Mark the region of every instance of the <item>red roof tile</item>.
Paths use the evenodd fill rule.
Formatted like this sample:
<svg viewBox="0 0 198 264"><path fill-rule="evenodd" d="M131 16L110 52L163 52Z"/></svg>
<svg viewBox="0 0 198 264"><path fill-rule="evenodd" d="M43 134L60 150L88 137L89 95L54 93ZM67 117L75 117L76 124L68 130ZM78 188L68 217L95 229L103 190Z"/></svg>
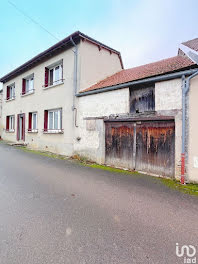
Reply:
<svg viewBox="0 0 198 264"><path fill-rule="evenodd" d="M185 57L181 56L177 56L162 60L152 63L120 71L113 75L101 81L86 89L80 92L84 92L98 89L115 85L128 82L146 78L155 76L172 72L184 69L190 66L194 65L194 63L189 59Z"/></svg>
<svg viewBox="0 0 198 264"><path fill-rule="evenodd" d="M194 51L198 51L198 38L195 38L195 39L184 42L182 44L190 48L196 50Z"/></svg>

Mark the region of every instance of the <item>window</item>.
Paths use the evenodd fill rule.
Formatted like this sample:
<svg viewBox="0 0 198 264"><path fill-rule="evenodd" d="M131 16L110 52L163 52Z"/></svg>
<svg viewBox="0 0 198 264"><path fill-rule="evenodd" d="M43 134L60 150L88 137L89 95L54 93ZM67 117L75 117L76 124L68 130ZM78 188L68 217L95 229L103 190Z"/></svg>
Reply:
<svg viewBox="0 0 198 264"><path fill-rule="evenodd" d="M10 115L12 116L7 116L6 119L6 131L11 132L15 131L14 130L15 124L15 119L14 115Z"/></svg>
<svg viewBox="0 0 198 264"><path fill-rule="evenodd" d="M62 83L63 79L63 67L62 62L59 64L58 64L45 68L45 87L52 86L56 84Z"/></svg>
<svg viewBox="0 0 198 264"><path fill-rule="evenodd" d="M29 121L28 132L37 132L37 112L30 112L29 115Z"/></svg>
<svg viewBox="0 0 198 264"><path fill-rule="evenodd" d="M135 114L147 112L155 111L155 87L153 86L142 85L138 86L137 84L137 87L133 88L130 89L130 113Z"/></svg>
<svg viewBox="0 0 198 264"><path fill-rule="evenodd" d="M8 86L7 87L7 95L6 100L10 100L15 98L15 84L13 84Z"/></svg>
<svg viewBox="0 0 198 264"><path fill-rule="evenodd" d="M32 75L28 77L23 79L22 88L22 95L26 94L31 93L34 91L34 76Z"/></svg>
<svg viewBox="0 0 198 264"><path fill-rule="evenodd" d="M62 130L62 109L56 109L52 110L45 110L44 117L44 131L53 132L61 132Z"/></svg>

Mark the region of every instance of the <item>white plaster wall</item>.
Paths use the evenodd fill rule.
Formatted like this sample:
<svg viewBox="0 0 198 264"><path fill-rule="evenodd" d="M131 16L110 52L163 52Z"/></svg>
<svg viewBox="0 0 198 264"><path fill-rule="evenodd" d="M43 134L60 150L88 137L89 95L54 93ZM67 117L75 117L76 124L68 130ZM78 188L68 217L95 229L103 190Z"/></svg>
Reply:
<svg viewBox="0 0 198 264"><path fill-rule="evenodd" d="M2 121L2 104L3 94L4 93L0 92L0 138L2 135L2 128L3 130L2 124L3 126Z"/></svg>
<svg viewBox="0 0 198 264"><path fill-rule="evenodd" d="M73 152L73 114L72 110L73 98L73 80L74 58L73 52L71 49L65 51L60 54L53 57L4 84L3 89L3 129L2 136L4 140L16 141L17 118L17 114L21 113L25 113L26 118L25 121L25 143L26 143L33 148L37 148L67 155L71 155ZM44 110L55 108L62 108L62 119L64 134L43 134L44 122ZM43 89L45 74L45 68L53 63L57 62L63 58L63 73L64 83L48 89ZM21 97L22 87L22 78L34 73L34 86L35 92L36 93ZM28 123L28 112L38 111L38 134L27 133ZM15 133L9 133L5 131L6 125L6 115L15 115ZM6 87L12 83L15 82L15 91L16 99L11 101L6 102Z"/></svg>
<svg viewBox="0 0 198 264"><path fill-rule="evenodd" d="M173 80L165 81L161 82L157 82L155 85L155 107L156 111L162 110L166 110L181 109L182 107L182 91L181 87L182 83L181 79L175 79Z"/></svg>
<svg viewBox="0 0 198 264"><path fill-rule="evenodd" d="M175 116L175 176L178 180L179 179L181 174L181 158L182 136L182 84L181 78L177 79L160 82L155 83L155 109L157 112L161 112L162 115L170 115ZM165 112L168 111L170 112Z"/></svg>
<svg viewBox="0 0 198 264"><path fill-rule="evenodd" d="M104 163L105 153L105 138L104 123L103 119L96 119L97 117L101 117L108 116L112 114L125 113L129 113L129 88L124 88L126 89L117 90L109 92L91 95L78 98L78 117L77 121L78 127L75 131L74 147L74 151L79 154L99 163ZM87 122L90 122L90 120L85 120L85 118L92 118L92 120L95 120L95 130L87 130ZM76 139L80 138L80 140Z"/></svg>
<svg viewBox="0 0 198 264"><path fill-rule="evenodd" d="M198 120L198 76L196 76L190 81L189 100L189 135L188 140L189 138L188 151L188 163L189 161L188 168L188 177L191 182L195 182L198 183Z"/></svg>
<svg viewBox="0 0 198 264"><path fill-rule="evenodd" d="M98 46L94 45L91 43L87 41L83 41L81 40L79 51L79 58L78 56L80 69L79 70L79 90L82 90L87 88L101 80L121 70L122 70L121 63L121 62L118 55L112 52L111 54L109 50L103 48L99 50Z"/></svg>

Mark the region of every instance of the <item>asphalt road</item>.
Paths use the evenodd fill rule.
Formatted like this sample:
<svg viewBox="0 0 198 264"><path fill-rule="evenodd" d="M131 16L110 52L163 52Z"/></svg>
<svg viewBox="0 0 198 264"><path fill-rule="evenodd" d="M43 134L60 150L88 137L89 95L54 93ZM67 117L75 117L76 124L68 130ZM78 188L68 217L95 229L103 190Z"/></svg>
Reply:
<svg viewBox="0 0 198 264"><path fill-rule="evenodd" d="M198 199L169 189L158 180L148 176L133 176L109 172L82 166L70 161L58 160L26 152L0 143L0 264L37 264L51 263L55 264L64 263L74 264L97 263L113 264L150 263L166 263L171 264L184 263L183 258L176 257L175 248L176 242L180 245L189 244L194 245L198 249Z"/></svg>

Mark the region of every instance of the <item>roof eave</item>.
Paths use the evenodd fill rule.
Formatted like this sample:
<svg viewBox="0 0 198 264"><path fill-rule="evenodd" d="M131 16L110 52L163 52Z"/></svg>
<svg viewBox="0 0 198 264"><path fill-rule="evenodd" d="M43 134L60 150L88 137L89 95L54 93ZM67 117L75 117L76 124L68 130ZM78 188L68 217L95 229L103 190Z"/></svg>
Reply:
<svg viewBox="0 0 198 264"><path fill-rule="evenodd" d="M169 80L179 78L183 75L189 75L195 73L198 69L194 69L190 68L192 69L188 69L180 71L169 73L168 73L161 75L153 76L146 78L132 81L115 85L96 89L94 90L87 91L76 94L77 97L80 97L95 94L111 91L117 90L120 89L127 88L134 85L149 83L153 82Z"/></svg>

